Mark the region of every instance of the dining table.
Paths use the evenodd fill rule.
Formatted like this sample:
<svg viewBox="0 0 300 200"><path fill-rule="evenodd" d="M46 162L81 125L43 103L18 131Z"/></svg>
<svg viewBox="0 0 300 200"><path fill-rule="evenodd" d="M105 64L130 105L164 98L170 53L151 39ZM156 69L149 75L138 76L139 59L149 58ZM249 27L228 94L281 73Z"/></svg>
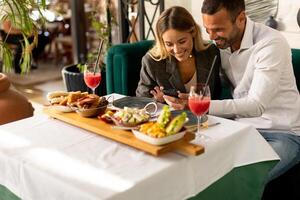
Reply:
<svg viewBox="0 0 300 200"><path fill-rule="evenodd" d="M219 122L219 125L201 129L201 133L210 139L204 141L197 136L191 143L204 146L205 150L202 154L195 156L176 151L167 152L159 156L155 156L140 150L67 123L49 116L42 112L31 117L0 126L0 193L1 199L10 200L14 199L45 200L49 199L70 200L97 200L101 199L108 200L148 200L219 199L261 199L268 173L280 158L253 126L232 120L208 115L209 124ZM111 94L109 99L115 100L124 97L118 94Z"/></svg>

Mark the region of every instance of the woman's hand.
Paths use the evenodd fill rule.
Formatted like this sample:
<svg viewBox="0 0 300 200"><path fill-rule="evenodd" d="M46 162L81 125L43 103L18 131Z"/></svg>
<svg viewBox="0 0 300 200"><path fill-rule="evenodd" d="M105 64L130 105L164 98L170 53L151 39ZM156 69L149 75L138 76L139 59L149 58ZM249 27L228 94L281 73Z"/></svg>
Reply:
<svg viewBox="0 0 300 200"><path fill-rule="evenodd" d="M155 88L149 92L153 95L153 97L154 99L159 102L164 103L165 101L163 97L164 95L163 91L162 93L163 87L161 87L155 86L157 87L153 87Z"/></svg>
<svg viewBox="0 0 300 200"><path fill-rule="evenodd" d="M183 93L179 92L178 95L179 98L184 100L188 101L189 93Z"/></svg>
<svg viewBox="0 0 300 200"><path fill-rule="evenodd" d="M178 96L178 98L166 95L163 96L164 99L167 104L176 110L180 110L187 109L188 101L188 94L186 93L180 93L179 91Z"/></svg>

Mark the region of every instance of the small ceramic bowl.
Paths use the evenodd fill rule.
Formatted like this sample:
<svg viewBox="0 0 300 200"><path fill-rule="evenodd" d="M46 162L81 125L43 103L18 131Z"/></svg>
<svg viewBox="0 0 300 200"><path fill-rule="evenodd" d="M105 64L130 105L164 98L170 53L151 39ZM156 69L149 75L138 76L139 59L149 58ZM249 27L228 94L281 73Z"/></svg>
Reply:
<svg viewBox="0 0 300 200"><path fill-rule="evenodd" d="M95 108L83 109L80 108L76 109L76 114L77 112L80 116L85 117L95 117L101 114L104 114L107 108L108 102L106 103L105 104Z"/></svg>

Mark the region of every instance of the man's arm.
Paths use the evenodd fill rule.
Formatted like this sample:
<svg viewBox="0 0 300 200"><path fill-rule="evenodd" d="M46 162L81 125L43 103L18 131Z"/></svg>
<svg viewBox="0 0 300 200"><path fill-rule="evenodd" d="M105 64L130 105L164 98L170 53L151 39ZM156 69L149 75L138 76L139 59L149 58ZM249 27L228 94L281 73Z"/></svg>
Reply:
<svg viewBox="0 0 300 200"><path fill-rule="evenodd" d="M276 95L281 95L278 91L280 79L281 74L284 73L286 67L291 67L291 58L290 47L280 38L275 38L272 40L267 42L254 51L250 62L254 62L254 65L247 67L254 67L253 77L251 83L250 89L244 97L231 100L218 100L212 101L209 112L210 114L225 117L256 117L261 116L265 109L272 100Z"/></svg>

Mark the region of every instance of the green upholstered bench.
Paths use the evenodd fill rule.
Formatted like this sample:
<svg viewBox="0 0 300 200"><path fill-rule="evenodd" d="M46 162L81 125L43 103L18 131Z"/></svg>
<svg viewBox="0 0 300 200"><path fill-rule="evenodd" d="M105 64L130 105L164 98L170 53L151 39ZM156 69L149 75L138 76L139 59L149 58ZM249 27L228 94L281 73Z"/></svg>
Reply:
<svg viewBox="0 0 300 200"><path fill-rule="evenodd" d="M300 163L298 163L298 164L281 176L273 180L266 185L263 195L262 200L284 199L300 199L299 187L300 175ZM295 77L296 77L296 81L298 89L299 92L300 90L300 49L292 49L292 59ZM300 111L296 111L294 112L298 112Z"/></svg>
<svg viewBox="0 0 300 200"><path fill-rule="evenodd" d="M298 87L298 91L300 91L300 49L292 49L292 61L295 75L296 79L297 87Z"/></svg>
<svg viewBox="0 0 300 200"><path fill-rule="evenodd" d="M106 61L106 76L107 90L107 94L116 93L131 96L135 96L135 91L138 85L139 77L141 66L141 59L146 53L153 45L155 41L148 40L134 43L127 43L115 45L111 47L108 51Z"/></svg>
<svg viewBox="0 0 300 200"><path fill-rule="evenodd" d="M139 80L139 76L141 65L141 59L146 53L153 45L154 41L150 40L146 40L140 42L119 44L112 46L108 51L106 61L107 65L106 72L107 94L116 93L122 94L124 95L135 96L135 92ZM300 49L292 49L292 60L297 83L298 90L300 90ZM221 99L226 99L231 98L230 89L226 85L222 85L222 95Z"/></svg>

